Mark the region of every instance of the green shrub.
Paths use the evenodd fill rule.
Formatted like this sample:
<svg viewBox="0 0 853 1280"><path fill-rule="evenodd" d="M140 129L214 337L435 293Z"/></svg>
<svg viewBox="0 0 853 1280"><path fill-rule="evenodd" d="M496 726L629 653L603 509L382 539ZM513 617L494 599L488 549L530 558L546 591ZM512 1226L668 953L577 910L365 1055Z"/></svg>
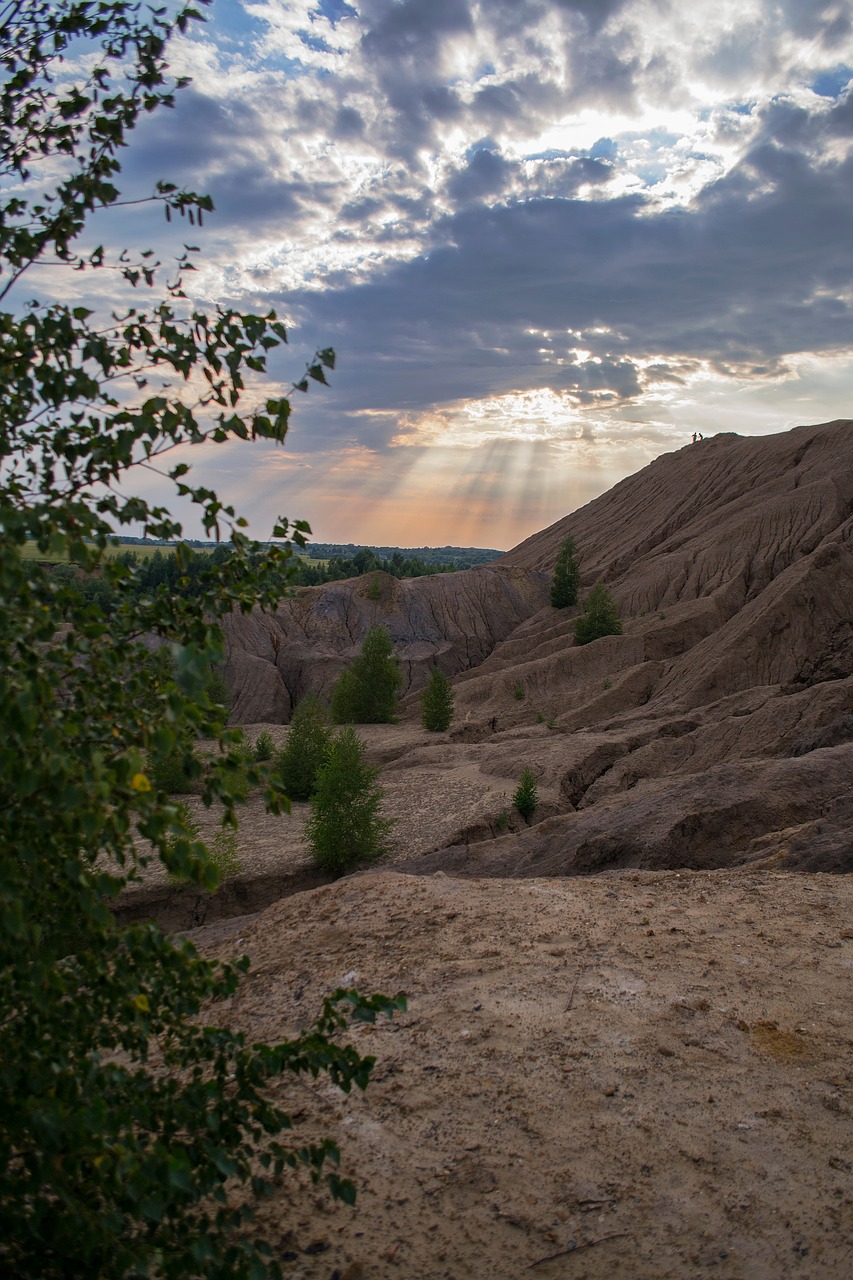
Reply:
<svg viewBox="0 0 853 1280"><path fill-rule="evenodd" d="M273 759L275 751L275 745L271 734L267 731L263 731L255 741L252 752L253 760L257 763L267 762Z"/></svg>
<svg viewBox="0 0 853 1280"><path fill-rule="evenodd" d="M237 873L240 868L236 834L233 829L219 828L210 842L200 842L201 829L199 822L192 814L185 801L176 806L176 817L170 825L172 829L168 839L168 853L172 859L184 861L210 863L215 866L219 875L220 884ZM167 881L175 887L193 880L193 874L189 871L182 875L171 872L167 873Z"/></svg>
<svg viewBox="0 0 853 1280"><path fill-rule="evenodd" d="M423 727L430 731L446 731L452 721L454 707L454 696L449 680L438 667L434 666L431 673L429 682L420 697L421 709L421 718Z"/></svg>
<svg viewBox="0 0 853 1280"><path fill-rule="evenodd" d="M332 691L331 698L332 719L338 724L364 723L390 723L394 721L396 708L403 677L395 655L390 635L386 626L378 625L368 631L360 653L339 678Z"/></svg>
<svg viewBox="0 0 853 1280"><path fill-rule="evenodd" d="M514 698L520 701L524 699L524 688L521 682L516 682L513 690Z"/></svg>
<svg viewBox="0 0 853 1280"><path fill-rule="evenodd" d="M219 872L220 883L238 874L241 868L236 833L233 829L221 827L216 832L212 840L208 844L209 857Z"/></svg>
<svg viewBox="0 0 853 1280"><path fill-rule="evenodd" d="M537 712L535 719L535 723L540 724L545 723L545 718L542 712Z"/></svg>
<svg viewBox="0 0 853 1280"><path fill-rule="evenodd" d="M582 613L575 619L574 626L575 642L580 645L588 643L604 636L622 634L623 629L616 605L603 583L599 582L592 589L584 603Z"/></svg>
<svg viewBox="0 0 853 1280"><path fill-rule="evenodd" d="M512 799L512 803L523 818L527 821L531 818L538 804L538 791L535 776L529 768L525 767L523 771L517 788Z"/></svg>
<svg viewBox="0 0 853 1280"><path fill-rule="evenodd" d="M310 691L294 709L286 742L275 757L274 768L286 793L292 800L305 801L310 799L315 790L318 772L323 762L330 743L330 732L327 726L325 708L316 694Z"/></svg>
<svg viewBox="0 0 853 1280"><path fill-rule="evenodd" d="M376 784L379 770L365 762L363 745L351 726L341 730L332 740L317 776L315 792L311 800L311 811L306 826L306 834L315 863L324 870L342 874L361 862L373 861L387 851L385 843L393 822L380 816L382 791Z"/></svg>
<svg viewBox="0 0 853 1280"><path fill-rule="evenodd" d="M498 834L502 834L508 829L510 818L509 810L505 807L500 810L495 819L495 828Z"/></svg>
<svg viewBox="0 0 853 1280"><path fill-rule="evenodd" d="M580 584L580 572L576 554L576 546L573 538L569 536L565 540L556 558L551 591L551 605L556 608L562 608L574 605L577 601Z"/></svg>
<svg viewBox="0 0 853 1280"><path fill-rule="evenodd" d="M152 779L157 789L170 795L189 794L197 790L202 772L202 764L196 752L192 737L184 736L176 744L170 753L154 762L151 769Z"/></svg>

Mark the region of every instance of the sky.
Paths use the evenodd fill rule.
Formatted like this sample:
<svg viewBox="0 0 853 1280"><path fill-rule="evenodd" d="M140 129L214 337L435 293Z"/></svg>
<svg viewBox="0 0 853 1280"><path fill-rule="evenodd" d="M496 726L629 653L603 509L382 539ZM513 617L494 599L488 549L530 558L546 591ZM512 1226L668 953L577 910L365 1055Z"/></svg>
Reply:
<svg viewBox="0 0 853 1280"><path fill-rule="evenodd" d="M329 388L296 397L286 449L238 442L193 458L195 480L211 484L249 516L252 533L264 539L278 514L309 520L317 540L408 546L453 544L509 548L699 432L762 434L853 415L853 9L851 0L390 0L215 0L206 23L171 47L172 68L193 78L172 111L155 114L137 130L123 160L122 193L135 196L161 177L212 194L216 210L199 234L200 269L190 282L195 300L277 310L293 329L291 346L269 366L273 390L287 389L314 348L334 346L338 363ZM166 256L175 226L125 213L124 240L152 239Z"/></svg>

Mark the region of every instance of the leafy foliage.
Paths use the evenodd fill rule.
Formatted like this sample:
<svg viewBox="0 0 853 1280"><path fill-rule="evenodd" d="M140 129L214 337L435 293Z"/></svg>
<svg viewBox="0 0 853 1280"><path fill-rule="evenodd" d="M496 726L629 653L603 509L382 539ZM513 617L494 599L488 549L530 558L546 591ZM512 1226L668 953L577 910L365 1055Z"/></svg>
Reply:
<svg viewBox="0 0 853 1280"><path fill-rule="evenodd" d="M421 717L424 728L431 731L446 731L452 721L454 708L454 696L449 680L436 665L432 670L429 681L420 698L421 706Z"/></svg>
<svg viewBox="0 0 853 1280"><path fill-rule="evenodd" d="M341 675L332 690L331 699L332 718L336 724L361 723L393 723L402 680L402 676L388 629L382 625L376 625L368 631L360 653L349 667Z"/></svg>
<svg viewBox="0 0 853 1280"><path fill-rule="evenodd" d="M239 872L240 866L236 835L232 828L219 828L209 845L200 843L201 825L192 813L187 802L181 802L176 807L169 849L174 853L180 852L178 846L180 841L189 842L189 847L186 851L192 858L207 857L216 870L220 882L230 878ZM170 874L167 879L174 887L183 884L182 878Z"/></svg>
<svg viewBox="0 0 853 1280"><path fill-rule="evenodd" d="M523 771L517 788L512 798L512 803L522 817L527 821L531 818L538 804L538 790L535 776L528 766Z"/></svg>
<svg viewBox="0 0 853 1280"><path fill-rule="evenodd" d="M331 740L324 763L319 771L306 832L314 859L322 869L342 874L361 862L374 860L386 851L385 842L394 822L380 816L382 791L376 784L379 770L365 762L363 745L350 725L342 730Z"/></svg>
<svg viewBox="0 0 853 1280"><path fill-rule="evenodd" d="M552 607L563 608L573 605L577 602L580 585L580 573L575 542L572 536L568 536L563 543L555 561L550 600Z"/></svg>
<svg viewBox="0 0 853 1280"><path fill-rule="evenodd" d="M297 705L293 713L286 743L275 757L275 770L288 796L295 800L306 801L313 795L316 788L317 776L325 758L330 742L330 732L327 726L325 708L315 693L309 693Z"/></svg>
<svg viewBox="0 0 853 1280"><path fill-rule="evenodd" d="M582 611L573 624L576 644L585 644L604 636L622 634L623 628L615 602L603 583L599 582L592 589L584 602Z"/></svg>
<svg viewBox="0 0 853 1280"><path fill-rule="evenodd" d="M246 1044L242 1035L209 1023L211 1002L231 995L248 964L218 965L151 925L117 926L108 906L151 856L178 878L215 889L219 875L212 852L195 837L157 782L168 760L203 735L220 747L206 766L189 762L205 804L219 804L225 824L234 828L242 781L264 788L269 809L280 812L287 800L270 767L244 761L239 732L227 728L227 708L208 682L224 654L219 620L231 610L274 605L287 585L292 553L284 548L259 555L240 518L210 490L189 484L187 462L168 461L175 447L253 437L283 442L290 410L287 398L268 400L246 416L236 412L246 382L287 335L278 318L188 306L180 283L194 251L187 248L153 308L97 316L81 306L17 301L15 287L35 263L53 263L52 271L111 272L112 288L127 292L157 283L160 267L147 252L111 260L102 247L82 254L74 246L92 211L119 203L118 157L139 114L170 105L174 88L165 59L167 37L199 16L190 8L148 10L119 0L33 0L0 10L0 159L4 180L0 226L0 362L0 1027L0 1272L11 1276L252 1280L281 1272L251 1228L251 1203L228 1198L236 1183L259 1196L285 1168L304 1163L316 1175L336 1153L331 1143L287 1144L291 1119L266 1088L285 1072L324 1074L345 1090L366 1085L372 1061L334 1040L349 1017L372 1019L400 1002L339 990L307 1032L276 1046ZM230 534L231 555L203 567L196 593L139 592L135 564L107 554L116 529L136 524L153 538L180 539L181 524L135 491L138 469L159 470L196 509L208 535ZM210 199L160 183L151 198L168 213L201 223ZM327 350L313 359L296 388L323 380L334 356ZM32 545L78 569L64 576L26 558ZM80 587L101 577L114 602L110 616ZM273 535L304 546L307 525L280 521ZM170 658L154 679L145 637L154 637ZM179 543L175 553L180 585L190 550ZM351 1200L353 1188L332 1173L331 1190Z"/></svg>

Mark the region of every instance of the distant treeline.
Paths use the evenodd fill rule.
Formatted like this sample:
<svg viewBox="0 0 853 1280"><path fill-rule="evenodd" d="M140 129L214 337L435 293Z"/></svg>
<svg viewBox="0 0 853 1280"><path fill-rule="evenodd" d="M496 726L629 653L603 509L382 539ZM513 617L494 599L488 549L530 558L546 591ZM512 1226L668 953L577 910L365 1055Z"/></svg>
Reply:
<svg viewBox="0 0 853 1280"><path fill-rule="evenodd" d="M312 542L307 549L307 554L314 559L348 561L354 561L365 553L372 554L376 561L396 561L400 559L407 562L439 566L441 571L465 569L490 562L504 553L494 549L453 547L455 546L406 548L383 546L362 546L358 544L332 544ZM378 566L371 562L370 569L374 569Z"/></svg>
<svg viewBox="0 0 853 1280"><path fill-rule="evenodd" d="M336 552L340 549L328 544L312 544L309 550L312 557L319 557L316 561L307 562L302 560L294 578L294 584L302 586L317 585L356 577L373 572L385 572L397 578L411 578L433 574L453 572L461 568L472 567L470 563L462 564L452 560L444 561L437 557L428 559L398 549L382 548L393 553L388 558L369 548L352 549L354 554L350 556L332 554L326 559L325 551Z"/></svg>
<svg viewBox="0 0 853 1280"><path fill-rule="evenodd" d="M133 569L133 575L123 583L122 590L136 596L149 595L161 588L173 594L188 596L196 594L206 569L231 556L229 544L221 544L208 551L192 550L178 558L174 550L166 545L147 556L139 556L131 546L112 557L114 561ZM355 577L372 572L386 572L398 578L421 576L454 571L465 566L456 562L428 561L395 548L379 549L393 552L388 559L367 548L354 549L353 557L331 556L326 563L310 562L299 556L290 583L295 586L312 586ZM109 614L116 605L116 588L101 574L86 574L73 564L58 563L51 567L54 578L74 586L86 599ZM500 554L472 549L484 558L481 563ZM310 548L312 555L318 555L320 547L316 544ZM462 553L464 549L448 548L452 552ZM195 546L210 546L196 542Z"/></svg>

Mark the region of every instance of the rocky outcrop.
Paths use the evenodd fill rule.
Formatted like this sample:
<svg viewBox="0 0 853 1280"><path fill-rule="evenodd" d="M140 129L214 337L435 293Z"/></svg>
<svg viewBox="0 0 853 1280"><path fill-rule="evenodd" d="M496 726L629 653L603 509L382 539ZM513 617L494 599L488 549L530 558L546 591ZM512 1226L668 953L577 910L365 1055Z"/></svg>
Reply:
<svg viewBox="0 0 853 1280"><path fill-rule="evenodd" d="M404 693L423 688L434 663L450 677L481 664L499 642L546 603L549 588L547 575L534 570L488 565L465 571L406 580L375 573L321 587L301 589L281 603L273 614L233 615L226 624L227 659L226 674L232 693L232 716L236 722L287 722L293 706L310 690L325 696L343 668L356 656L370 627L381 623L389 628L404 675Z"/></svg>
<svg viewBox="0 0 853 1280"><path fill-rule="evenodd" d="M636 783L630 791L589 799L582 809L544 819L529 830L498 839L449 847L409 863L406 869L426 874L438 870L472 876L547 877L585 874L625 868L710 870L756 861L789 869L853 871L853 841L844 825L853 804L853 745L849 744L795 759L766 761L753 759L715 765L699 772L666 775ZM808 842L820 835L822 856L809 855Z"/></svg>

